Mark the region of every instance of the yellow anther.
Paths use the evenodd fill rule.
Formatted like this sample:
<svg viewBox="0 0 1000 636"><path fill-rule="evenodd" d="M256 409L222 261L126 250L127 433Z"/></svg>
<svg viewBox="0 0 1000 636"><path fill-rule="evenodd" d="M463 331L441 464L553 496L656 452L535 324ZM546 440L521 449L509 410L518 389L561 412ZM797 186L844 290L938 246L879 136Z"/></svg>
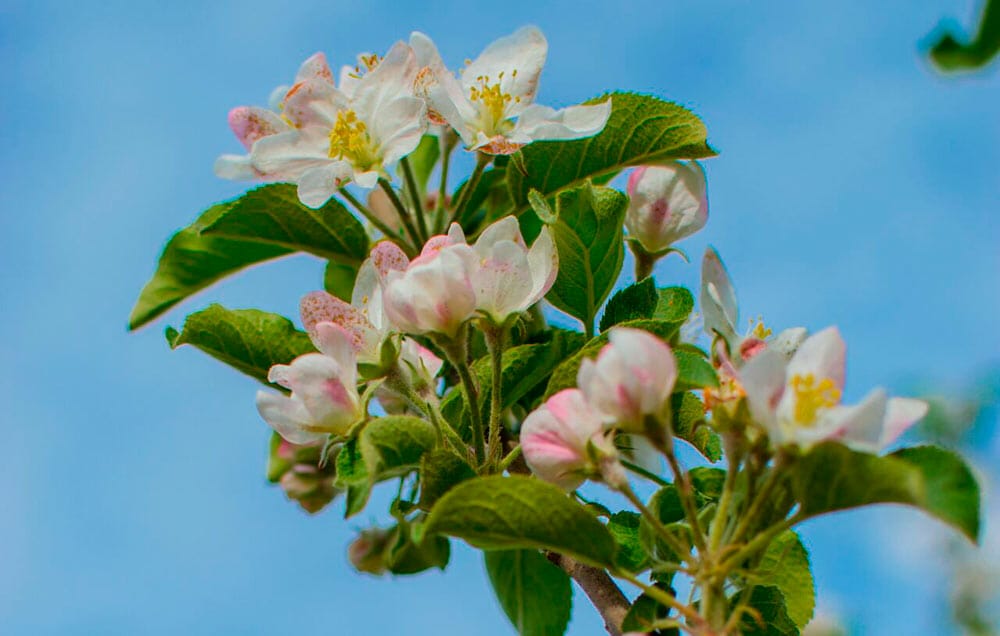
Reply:
<svg viewBox="0 0 1000 636"><path fill-rule="evenodd" d="M794 418L797 423L805 426L812 425L815 421L820 410L832 407L838 404L841 398L841 391L830 378L823 378L817 382L815 377L812 373L803 375L797 374L791 378L791 387L794 393Z"/></svg>
<svg viewBox="0 0 1000 636"><path fill-rule="evenodd" d="M765 326L762 319L758 317L755 324L752 329L752 335L759 340L764 340L772 335L773 331Z"/></svg>
<svg viewBox="0 0 1000 636"><path fill-rule="evenodd" d="M502 92L501 83L504 75L501 71L496 82L491 84L489 76L479 76L475 79L479 85L470 87L470 101L481 103L493 128L505 120L504 114L506 107L514 98L508 93Z"/></svg>
<svg viewBox="0 0 1000 636"><path fill-rule="evenodd" d="M371 138L368 133L366 124L358 118L354 110L342 110L337 113L337 117L329 134L329 158L348 160L357 167L365 168L370 167L377 162Z"/></svg>

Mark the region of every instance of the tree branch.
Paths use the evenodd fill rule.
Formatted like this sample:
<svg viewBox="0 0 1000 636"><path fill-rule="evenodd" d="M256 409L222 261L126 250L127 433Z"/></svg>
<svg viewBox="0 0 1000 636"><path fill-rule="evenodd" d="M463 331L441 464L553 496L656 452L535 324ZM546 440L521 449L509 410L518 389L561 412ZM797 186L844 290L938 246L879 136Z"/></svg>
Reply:
<svg viewBox="0 0 1000 636"><path fill-rule="evenodd" d="M612 636L622 636L622 622L631 605L618 586L606 571L582 564L569 557L555 553L549 552L547 556L549 560L565 571L582 589L603 618L607 632Z"/></svg>

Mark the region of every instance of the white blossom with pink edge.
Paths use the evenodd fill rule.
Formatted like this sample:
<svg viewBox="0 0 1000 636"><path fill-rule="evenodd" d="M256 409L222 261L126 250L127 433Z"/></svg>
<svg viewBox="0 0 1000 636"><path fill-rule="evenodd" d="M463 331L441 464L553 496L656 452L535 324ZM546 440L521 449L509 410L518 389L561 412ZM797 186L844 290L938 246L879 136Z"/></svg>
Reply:
<svg viewBox="0 0 1000 636"><path fill-rule="evenodd" d="M766 349L772 349L781 353L788 359L807 337L807 330L802 327L789 328L775 335L758 319L745 334L738 333L737 326L739 318L736 292L725 266L714 247L707 247L702 262L700 300L704 330L713 339L717 335L723 339L729 351L716 351L722 359L737 368L755 355Z"/></svg>
<svg viewBox="0 0 1000 636"><path fill-rule="evenodd" d="M671 248L673 244L703 228L708 219L708 203L704 170L698 162L692 161L687 163L675 162L654 166L641 166L633 170L627 182L627 190L630 200L624 223L630 238L639 242L643 249L650 254L660 254Z"/></svg>
<svg viewBox="0 0 1000 636"><path fill-rule="evenodd" d="M268 380L290 390L290 396L259 390L256 397L257 408L264 420L287 441L296 444L306 444L324 439L330 434L341 435L364 416L363 406L357 390L357 373L356 358L349 334L338 326L330 324L330 328L323 330L317 342L320 353L312 353L299 356L289 365L275 365L269 370Z"/></svg>
<svg viewBox="0 0 1000 636"><path fill-rule="evenodd" d="M538 478L556 485L567 491L576 489L586 478L600 474L602 467L595 465L591 447L612 464L617 465L616 452L608 437L604 434L602 416L586 400L579 389L566 389L551 396L548 400L527 416L522 425L520 433L520 444L527 465ZM605 471L617 476L623 472L619 465L618 470Z"/></svg>
<svg viewBox="0 0 1000 636"><path fill-rule="evenodd" d="M829 327L807 338L789 361L777 351L767 349L754 357L739 371L752 415L767 431L774 447L792 446L807 449L824 440L837 440L856 450L873 453L880 452L926 414L928 406L924 401L907 398L888 398L884 389L875 388L858 404L848 406L841 403L845 377L846 346L836 327Z"/></svg>
<svg viewBox="0 0 1000 636"><path fill-rule="evenodd" d="M522 146L537 140L568 140L589 137L603 130L611 111L611 99L599 104L573 106L558 110L535 104L540 74L547 56L547 40L537 27L527 26L490 44L477 59L468 63L459 73L457 79L445 66L432 40L423 33L413 32L410 41L422 70L417 86L436 117L451 125L468 148L488 154L512 154Z"/></svg>
<svg viewBox="0 0 1000 636"><path fill-rule="evenodd" d="M617 327L609 331L609 343L602 348L596 359L584 359L577 374L578 385L589 403L603 415L605 426L625 431L644 432L646 417L663 418L677 377L676 361L669 346L659 338L643 330Z"/></svg>
<svg viewBox="0 0 1000 636"><path fill-rule="evenodd" d="M279 172L265 173L255 168L252 163L250 153L255 142L264 137L294 130L301 122L296 121L294 112L283 115L286 96L292 87L280 86L272 91L269 108L246 106L236 107L229 112L228 121L231 129L248 153L244 155L224 154L215 161L214 172L221 178L233 180L281 180L285 176ZM323 53L316 53L303 62L296 75L293 87L308 80L326 83L333 87L332 73Z"/></svg>
<svg viewBox="0 0 1000 636"><path fill-rule="evenodd" d="M320 207L341 187L352 181L363 188L372 188L398 161L416 148L427 127L425 102L413 94L417 68L414 53L406 43L398 42L374 68L352 84L349 92L342 91L325 82L310 80L297 84L286 96L285 114L290 117L294 114L301 125L292 130L265 137L254 144L251 157L254 168L265 173L280 173L297 184L299 197L304 205Z"/></svg>

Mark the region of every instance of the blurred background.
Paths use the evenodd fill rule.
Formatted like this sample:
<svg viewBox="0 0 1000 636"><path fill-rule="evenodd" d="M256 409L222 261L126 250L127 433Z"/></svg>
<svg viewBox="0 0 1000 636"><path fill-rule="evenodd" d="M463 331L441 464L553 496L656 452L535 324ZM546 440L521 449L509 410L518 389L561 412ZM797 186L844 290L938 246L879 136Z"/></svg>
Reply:
<svg viewBox="0 0 1000 636"><path fill-rule="evenodd" d="M211 203L243 192L244 185L215 179L212 160L240 148L226 125L226 111L238 104L265 104L272 87L289 81L303 58L320 49L338 66L362 51L383 51L416 28L431 34L452 66L477 54L489 41L529 22L542 26L551 44L539 101L562 107L614 88L650 92L688 105L704 118L720 156L706 162L711 203L709 226L681 246L697 258L708 242L719 248L737 284L745 319L761 313L770 327L839 325L849 343L848 400L881 383L898 393L931 393L949 398L941 416L909 439L932 436L967 449L988 483L1000 464L994 371L1000 363L1000 78L989 72L945 78L930 67L921 44L942 17L974 26L977 4L966 0L851 1L838 3L695 1L617 2L354 2L300 0L294 3L0 0L0 361L0 434L0 634L368 634L513 633L494 600L477 553L456 548L448 572L391 580L356 575L347 562L344 548L366 519L342 521L342 503L310 518L263 478L269 431L253 409L254 383L191 348L169 351L162 330L212 301L294 315L300 295L322 285L321 263L303 255L260 267L214 287L137 334L125 333L126 318L166 239ZM990 634L958 626L951 615L972 603L988 629L996 626L996 563L1000 558L1000 493L987 484L984 548L972 553L938 524L910 510L888 507L815 519L802 529L815 569L821 612L856 634ZM697 284L697 268L671 257L655 272L660 283ZM570 634L602 634L597 614L578 593Z"/></svg>

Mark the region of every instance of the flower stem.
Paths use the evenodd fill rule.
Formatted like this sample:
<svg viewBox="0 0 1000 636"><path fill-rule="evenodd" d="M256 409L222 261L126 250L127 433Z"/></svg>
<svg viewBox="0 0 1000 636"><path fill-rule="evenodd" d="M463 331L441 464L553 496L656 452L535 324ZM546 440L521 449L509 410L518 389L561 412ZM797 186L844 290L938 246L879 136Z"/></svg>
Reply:
<svg viewBox="0 0 1000 636"><path fill-rule="evenodd" d="M435 209L435 220L434 224L438 232L446 232L448 227L442 227L445 220L444 216L446 207L447 189L451 154L457 143L458 136L448 127L439 139L439 143L441 150L441 171L436 204Z"/></svg>
<svg viewBox="0 0 1000 636"><path fill-rule="evenodd" d="M659 536L675 553L680 561L690 562L690 551L683 546L680 542L663 524L657 515L646 506L627 482L619 491L622 495L626 497L640 513L650 524Z"/></svg>
<svg viewBox="0 0 1000 636"><path fill-rule="evenodd" d="M467 207L487 165L492 161L492 156L482 153L478 153L476 165L469 179L463 187L458 201L452 213L450 222L460 221L466 212L465 208Z"/></svg>
<svg viewBox="0 0 1000 636"><path fill-rule="evenodd" d="M413 206L414 214L417 219L418 229L420 233L420 242L425 243L429 237L423 205L420 192L410 163L407 157L403 157L400 161L407 189Z"/></svg>
<svg viewBox="0 0 1000 636"><path fill-rule="evenodd" d="M457 372L464 391L472 425L473 441L477 468L482 468L486 461L486 452L483 421L479 401L479 392L474 380L471 375L467 358L467 344L466 329L464 326L453 339L438 339L438 344L445 353L450 362Z"/></svg>
<svg viewBox="0 0 1000 636"><path fill-rule="evenodd" d="M372 211L345 188L341 188L339 192L351 205L358 212L388 238L394 239L404 250L409 256L413 256L415 253L412 246L404 240L400 233L395 231L382 221L376 217Z"/></svg>
<svg viewBox="0 0 1000 636"><path fill-rule="evenodd" d="M635 276L636 282L640 282L652 274L657 258L648 252L636 241L629 241L631 250L634 256L635 264Z"/></svg>
<svg viewBox="0 0 1000 636"><path fill-rule="evenodd" d="M378 183L381 188L387 195L394 206L408 234L416 247L419 248L422 243L419 235L410 218L409 213L393 187L386 179L380 178Z"/></svg>
<svg viewBox="0 0 1000 636"><path fill-rule="evenodd" d="M502 473L510 467L510 465L520 457L522 453L522 449L520 445L518 445L505 456L498 465L497 473Z"/></svg>
<svg viewBox="0 0 1000 636"><path fill-rule="evenodd" d="M673 450L674 438L672 428L668 423L668 436L666 440L653 440L658 449L666 458L673 474L679 498L692 531L692 537L695 545L700 553L704 553L707 547L704 534L701 527L693 496L693 487L686 472L682 469Z"/></svg>
<svg viewBox="0 0 1000 636"><path fill-rule="evenodd" d="M651 597L660 603L673 609L688 620L689 625L681 624L679 627L692 634L701 632L697 631L699 627L704 621L700 615L691 608L677 600L674 596L662 589L652 585L647 585L632 575L627 573L615 573L615 575L640 588L646 595Z"/></svg>
<svg viewBox="0 0 1000 636"><path fill-rule="evenodd" d="M729 522L729 508L735 490L737 474L739 466L739 458L735 456L735 451L727 448L727 455L728 468L718 508L711 524L709 540L709 550L714 554L719 548L723 538L723 534Z"/></svg>
<svg viewBox="0 0 1000 636"><path fill-rule="evenodd" d="M502 458L501 437L501 418L503 409L502 396L502 356L505 343L505 329L501 326L489 326L484 331L492 365L491 384L491 402L489 423L488 452L488 462L491 467L496 467Z"/></svg>

